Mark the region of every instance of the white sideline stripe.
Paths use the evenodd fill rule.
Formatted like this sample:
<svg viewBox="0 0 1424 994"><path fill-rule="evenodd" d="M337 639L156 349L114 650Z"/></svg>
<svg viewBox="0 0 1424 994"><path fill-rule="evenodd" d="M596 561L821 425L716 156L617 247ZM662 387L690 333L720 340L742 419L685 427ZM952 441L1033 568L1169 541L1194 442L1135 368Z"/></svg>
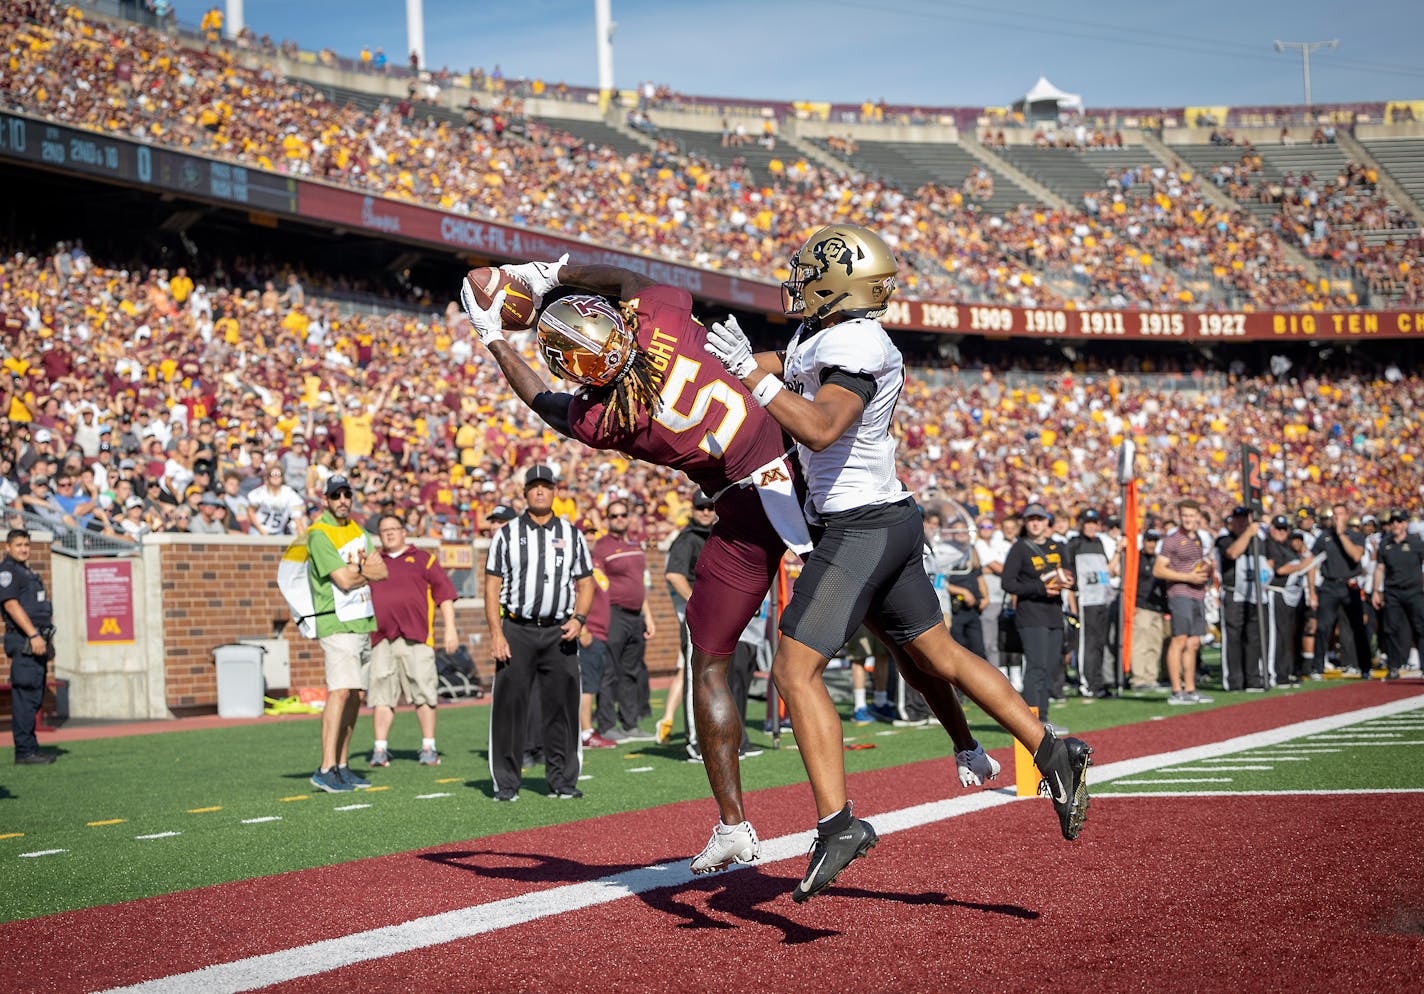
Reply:
<svg viewBox="0 0 1424 994"><path fill-rule="evenodd" d="M183 833L176 831L168 831L159 833L146 835L136 836L134 840L152 840L178 836Z"/></svg>
<svg viewBox="0 0 1424 994"><path fill-rule="evenodd" d="M1212 766L1183 766L1164 769L1163 772L1174 773L1199 772L1242 771L1270 771L1274 769L1274 765L1216 765ZM1203 761L1207 762L1217 762L1215 761Z"/></svg>
<svg viewBox="0 0 1424 994"><path fill-rule="evenodd" d="M1361 789L1295 789L1273 790L1191 791L1115 792L1093 795L1093 801L1103 798L1140 798L1211 797L1233 798L1247 796L1345 796L1424 793L1424 788L1365 788Z"/></svg>
<svg viewBox="0 0 1424 994"><path fill-rule="evenodd" d="M369 808L373 806L368 803L362 803L358 804L353 804L336 807L332 810L340 812Z"/></svg>
<svg viewBox="0 0 1424 994"><path fill-rule="evenodd" d="M183 994L197 989L207 994L236 994L365 962L439 945L561 914L608 903L653 889L685 885L695 879L685 858L581 883L571 884L412 920L398 924L111 989L108 993ZM1299 737L1424 707L1424 694L1341 715L1329 716L1206 745L1094 767L1093 782L1114 780L1180 763L1270 746ZM905 830L1018 801L1011 788L988 790L875 815L873 823L880 835ZM811 839L810 831L762 841L761 865L806 855ZM723 872L737 872L745 867L735 865Z"/></svg>
<svg viewBox="0 0 1424 994"><path fill-rule="evenodd" d="M1347 741L1333 740L1330 744L1345 747L1383 747L1424 745L1424 740L1396 741L1379 741L1375 740L1361 741Z"/></svg>
<svg viewBox="0 0 1424 994"><path fill-rule="evenodd" d="M66 849L51 849L17 854L17 858L32 858L65 853L69 851Z"/></svg>
<svg viewBox="0 0 1424 994"><path fill-rule="evenodd" d="M627 773L642 773L651 772L655 769L652 767L639 767L626 770Z"/></svg>
<svg viewBox="0 0 1424 994"><path fill-rule="evenodd" d="M1136 779L1119 781L1123 784L1135 786L1179 784L1210 783L1234 783L1234 778L1175 778L1173 779Z"/></svg>
<svg viewBox="0 0 1424 994"><path fill-rule="evenodd" d="M1320 740L1348 738L1401 738L1401 733L1393 731L1376 731L1356 730L1333 734L1312 736L1313 739Z"/></svg>
<svg viewBox="0 0 1424 994"><path fill-rule="evenodd" d="M1310 756L1292 755L1262 755L1260 756L1246 756L1241 758L1249 760L1268 760L1272 762L1310 761ZM1206 760L1202 762L1218 763L1219 762L1228 762L1231 760Z"/></svg>
<svg viewBox="0 0 1424 994"><path fill-rule="evenodd" d="M263 816L265 817L260 817L242 820L241 824L254 824L270 822L275 822L283 819L279 816Z"/></svg>
<svg viewBox="0 0 1424 994"><path fill-rule="evenodd" d="M416 795L414 799L432 799L449 797L452 795L447 792L437 792L428 794Z"/></svg>

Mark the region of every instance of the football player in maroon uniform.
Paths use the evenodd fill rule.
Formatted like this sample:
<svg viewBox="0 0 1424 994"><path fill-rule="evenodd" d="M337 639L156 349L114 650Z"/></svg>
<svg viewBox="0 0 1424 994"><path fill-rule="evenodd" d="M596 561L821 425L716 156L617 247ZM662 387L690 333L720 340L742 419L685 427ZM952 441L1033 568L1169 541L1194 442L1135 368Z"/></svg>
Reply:
<svg viewBox="0 0 1424 994"><path fill-rule="evenodd" d="M693 872L704 873L756 858L760 845L743 809L738 754L742 733L741 720L728 684L729 664L740 634L768 591L787 547L803 555L812 547L802 510L800 476L780 427L703 348L707 332L693 315L691 294L614 266L569 266L563 261L505 267L530 286L537 307L556 286L593 290L561 296L542 308L536 329L541 351L552 373L584 386L576 393L554 392L505 339L499 316L503 291L483 310L465 287L461 304L517 396L555 430L597 449L615 449L648 462L681 470L717 503L718 519L699 558L686 620L693 645L692 669L694 716L709 781L721 818L706 849L692 861ZM942 682L922 679L913 667L900 666L908 682L921 691L961 751L979 750L952 689Z"/></svg>

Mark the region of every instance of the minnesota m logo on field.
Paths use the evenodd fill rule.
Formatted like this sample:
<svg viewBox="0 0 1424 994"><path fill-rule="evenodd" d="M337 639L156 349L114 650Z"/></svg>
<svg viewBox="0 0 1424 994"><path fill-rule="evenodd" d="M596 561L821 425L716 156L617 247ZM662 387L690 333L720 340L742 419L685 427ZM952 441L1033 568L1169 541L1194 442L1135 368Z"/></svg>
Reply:
<svg viewBox="0 0 1424 994"><path fill-rule="evenodd" d="M781 467L775 467L762 471L758 483L758 487L766 487L773 483L780 482L789 482L790 478L786 471Z"/></svg>

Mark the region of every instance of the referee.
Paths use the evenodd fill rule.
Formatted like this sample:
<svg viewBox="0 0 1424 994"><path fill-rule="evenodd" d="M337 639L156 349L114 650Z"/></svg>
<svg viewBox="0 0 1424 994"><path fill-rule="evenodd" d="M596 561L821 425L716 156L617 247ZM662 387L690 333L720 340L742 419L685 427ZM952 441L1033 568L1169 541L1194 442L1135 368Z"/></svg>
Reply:
<svg viewBox="0 0 1424 994"><path fill-rule="evenodd" d="M546 776L550 796L562 799L583 797L577 786L580 763L578 710L580 689L577 642L593 598L592 560L582 535L571 523L552 514L555 476L548 466L536 465L525 473L526 511L492 536L486 567L485 607L496 671L493 687L489 755L495 801L517 802L531 694L537 682L542 717Z"/></svg>

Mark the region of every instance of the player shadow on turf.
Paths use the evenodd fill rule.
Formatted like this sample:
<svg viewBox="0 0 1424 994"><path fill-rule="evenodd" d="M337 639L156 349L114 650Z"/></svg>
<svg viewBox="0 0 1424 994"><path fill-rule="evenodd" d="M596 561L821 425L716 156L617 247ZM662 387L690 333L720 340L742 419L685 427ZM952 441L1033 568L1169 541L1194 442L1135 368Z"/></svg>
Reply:
<svg viewBox="0 0 1424 994"><path fill-rule="evenodd" d="M813 928L760 906L773 901L788 900L789 889L786 880L738 871L735 878L740 884L734 889L723 885L728 876L702 878L674 885L649 887L630 893L656 911L682 919L675 928L726 930L740 927L740 923L715 918L693 904L676 898L678 894L696 891L713 892L707 901L713 910L750 922L781 929L784 944L798 944L841 934L834 930ZM484 876L533 884L562 883L571 884L622 876L633 877L629 887L645 882L636 878L663 872L645 864L599 865L543 854L473 850L459 850L418 854L419 859ZM472 864L467 861L482 857L525 861L517 865Z"/></svg>
<svg viewBox="0 0 1424 994"><path fill-rule="evenodd" d="M756 923L782 931L782 944L800 944L842 934L838 930L810 927L771 908L788 900L792 878L766 873L762 867L737 868L724 874L699 878L679 884L636 889L642 875L663 873L646 864L600 865L544 854L487 850L454 850L419 854L416 858L483 876L532 884L580 883L620 876L635 878L628 881L632 894L653 909L682 920L674 928L725 930ZM825 895L893 902L909 905L954 908L1004 915L1024 920L1037 920L1040 912L1015 905L960 901L940 892L891 892L832 885ZM739 921L720 919L678 896L698 891L707 893L707 909ZM471 863L482 858L520 862L516 864Z"/></svg>

